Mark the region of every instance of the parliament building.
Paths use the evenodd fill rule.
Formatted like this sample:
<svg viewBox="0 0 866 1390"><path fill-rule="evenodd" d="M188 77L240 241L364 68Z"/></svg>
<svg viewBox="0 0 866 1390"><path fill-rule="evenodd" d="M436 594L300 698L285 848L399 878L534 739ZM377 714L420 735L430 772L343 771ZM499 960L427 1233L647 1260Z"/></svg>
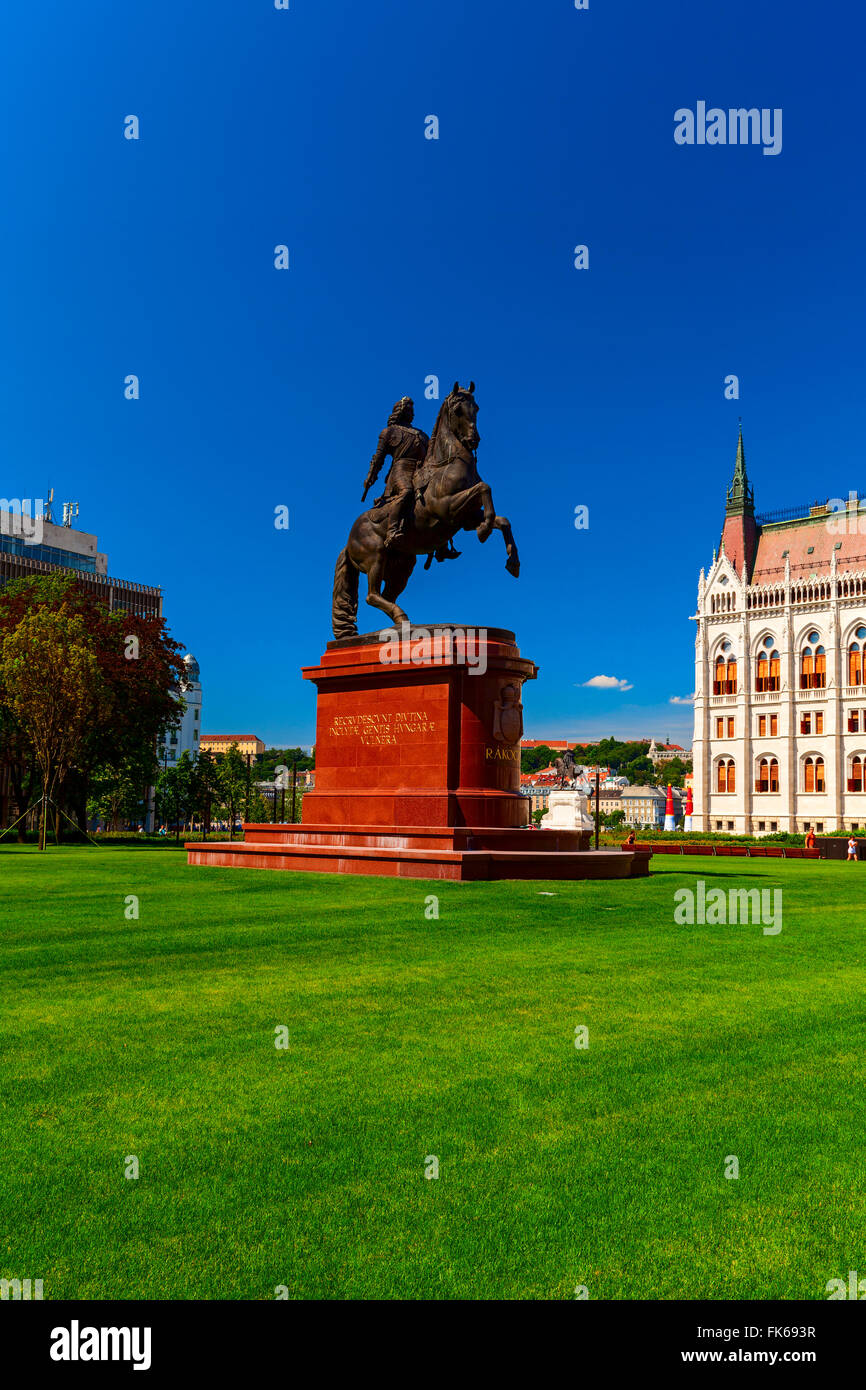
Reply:
<svg viewBox="0 0 866 1390"><path fill-rule="evenodd" d="M866 545L857 498L853 494L841 513L826 502L756 517L752 489L747 478L741 430L720 545L707 574L701 571L698 588L694 722L694 830L757 834L866 828Z"/></svg>

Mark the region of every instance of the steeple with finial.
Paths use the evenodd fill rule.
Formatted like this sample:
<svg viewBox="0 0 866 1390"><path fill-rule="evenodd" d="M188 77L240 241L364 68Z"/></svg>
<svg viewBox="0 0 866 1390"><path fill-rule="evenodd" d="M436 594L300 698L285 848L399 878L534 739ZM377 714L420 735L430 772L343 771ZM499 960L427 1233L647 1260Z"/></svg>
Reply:
<svg viewBox="0 0 866 1390"><path fill-rule="evenodd" d="M720 547L744 582L749 582L757 553L758 531L755 518L753 489L749 483L746 470L742 425L740 421L736 460L733 480L726 494L725 522Z"/></svg>
<svg viewBox="0 0 866 1390"><path fill-rule="evenodd" d="M740 417L738 443L734 474L731 486L727 491L726 516L754 515L754 500L753 491L748 481L746 470L742 426L742 419Z"/></svg>

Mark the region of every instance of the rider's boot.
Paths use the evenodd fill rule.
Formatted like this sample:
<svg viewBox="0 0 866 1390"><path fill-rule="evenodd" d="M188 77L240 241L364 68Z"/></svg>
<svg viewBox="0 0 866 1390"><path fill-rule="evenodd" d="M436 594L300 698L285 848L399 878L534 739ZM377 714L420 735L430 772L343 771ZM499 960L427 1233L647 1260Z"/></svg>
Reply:
<svg viewBox="0 0 866 1390"><path fill-rule="evenodd" d="M436 560L441 562L445 560L459 557L461 553L453 547L453 543L449 540L447 544L440 547L436 550L435 555Z"/></svg>

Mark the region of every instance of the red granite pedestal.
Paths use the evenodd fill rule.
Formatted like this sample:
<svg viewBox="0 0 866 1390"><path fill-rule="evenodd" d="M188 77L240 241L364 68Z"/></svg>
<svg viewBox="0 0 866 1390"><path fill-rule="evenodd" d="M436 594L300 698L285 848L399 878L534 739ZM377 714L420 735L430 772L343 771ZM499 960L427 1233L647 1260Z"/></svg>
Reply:
<svg viewBox="0 0 866 1390"><path fill-rule="evenodd" d="M519 792L523 684L537 676L535 663L521 656L512 633L499 629L465 629L451 624L424 628L405 626L394 641L380 641L377 634L329 643L319 665L302 670L318 689L315 788L304 794L302 825L245 824L243 842L188 843L189 864L465 880L492 879L574 879L643 876L648 872L649 854L589 850L589 834L581 831L528 829L529 803Z"/></svg>

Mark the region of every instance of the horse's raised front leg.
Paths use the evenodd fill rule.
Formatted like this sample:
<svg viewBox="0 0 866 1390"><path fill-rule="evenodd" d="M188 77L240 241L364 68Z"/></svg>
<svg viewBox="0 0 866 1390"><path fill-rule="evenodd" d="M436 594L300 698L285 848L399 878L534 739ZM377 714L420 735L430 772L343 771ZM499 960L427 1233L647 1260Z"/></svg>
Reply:
<svg viewBox="0 0 866 1390"><path fill-rule="evenodd" d="M475 529L481 542L487 539L493 528L495 513L489 486L484 481L479 482L449 498L447 511L442 519L454 528L468 530ZM480 506L484 518L479 525L476 520Z"/></svg>
<svg viewBox="0 0 866 1390"><path fill-rule="evenodd" d="M519 556L509 520L504 517L496 516L494 520L494 527L502 532L505 543L507 556L506 567L507 571L515 577L519 577L520 567Z"/></svg>
<svg viewBox="0 0 866 1390"><path fill-rule="evenodd" d="M476 533L480 542L484 543L491 534L496 522L495 510L489 485L483 482L480 485L482 491L480 495L483 508L483 519L476 529Z"/></svg>

